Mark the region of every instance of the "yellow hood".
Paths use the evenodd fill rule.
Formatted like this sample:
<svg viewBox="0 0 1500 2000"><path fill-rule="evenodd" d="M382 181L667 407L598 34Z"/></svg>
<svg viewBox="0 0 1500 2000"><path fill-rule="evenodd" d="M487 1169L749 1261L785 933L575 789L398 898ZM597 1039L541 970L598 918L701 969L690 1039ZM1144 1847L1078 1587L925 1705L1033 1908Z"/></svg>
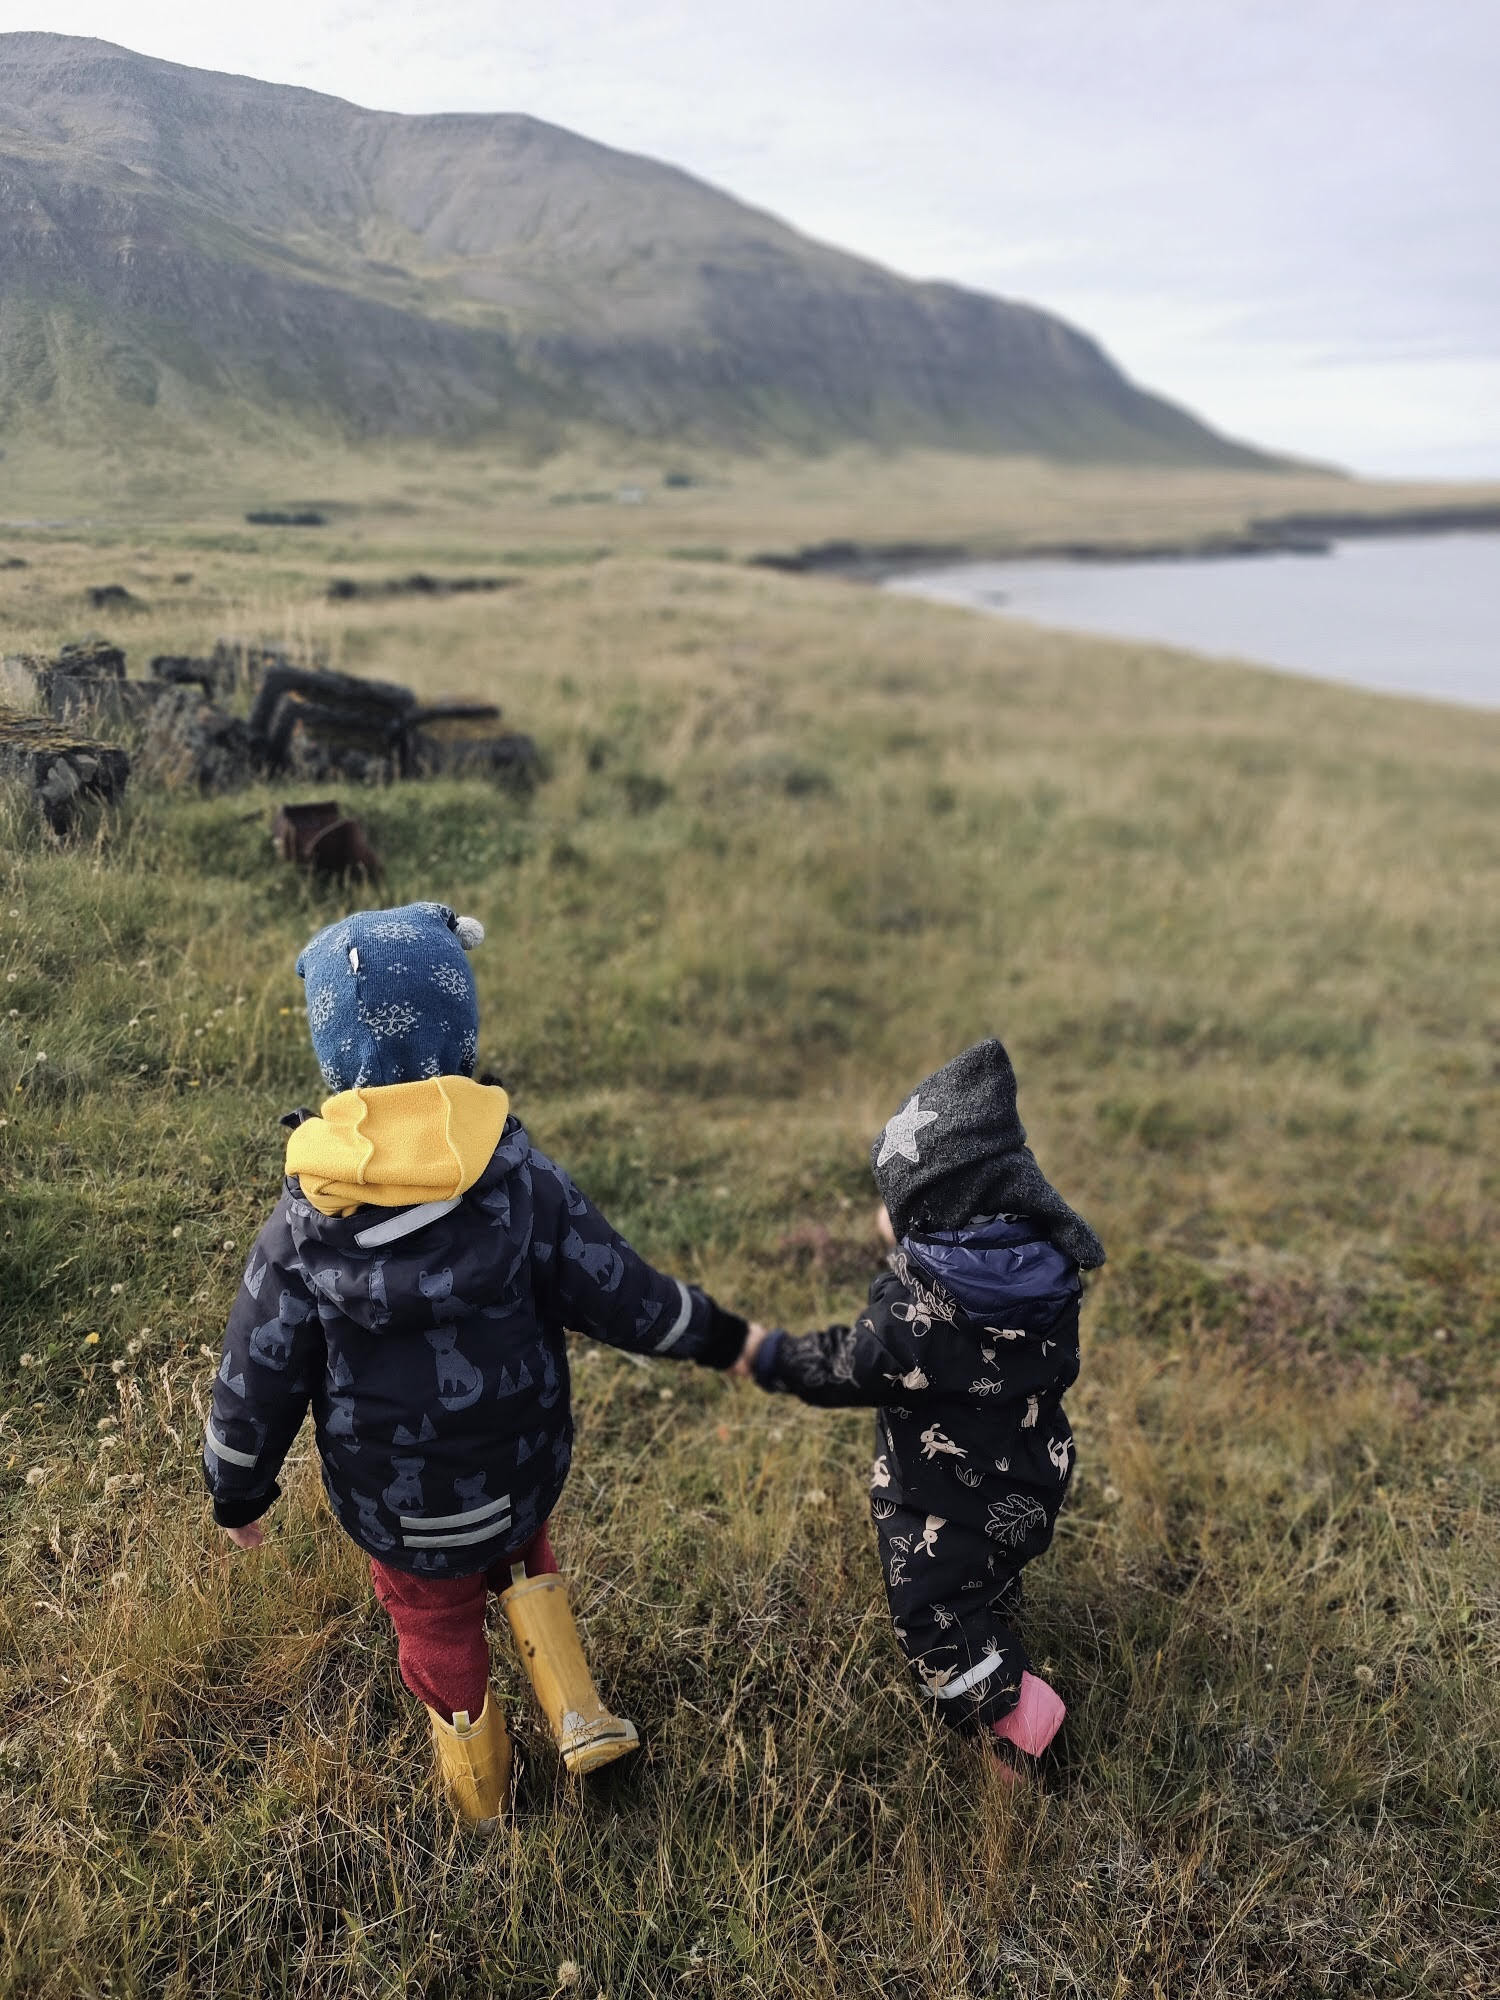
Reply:
<svg viewBox="0 0 1500 2000"><path fill-rule="evenodd" d="M415 1082L346 1091L326 1099L318 1117L306 1120L289 1137L285 1170L299 1179L305 1197L324 1215L345 1215L364 1204L396 1208L452 1198L472 1187L487 1166L500 1139L509 1109L506 1091L458 1075L447 1075Z"/></svg>

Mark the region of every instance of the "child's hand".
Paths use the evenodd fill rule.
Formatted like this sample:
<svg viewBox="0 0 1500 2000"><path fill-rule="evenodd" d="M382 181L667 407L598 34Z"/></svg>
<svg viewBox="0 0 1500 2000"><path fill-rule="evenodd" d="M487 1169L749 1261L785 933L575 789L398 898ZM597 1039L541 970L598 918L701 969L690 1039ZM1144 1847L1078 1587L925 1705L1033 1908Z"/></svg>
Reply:
<svg viewBox="0 0 1500 2000"><path fill-rule="evenodd" d="M224 1530L236 1546L244 1550L255 1550L263 1544L265 1536L263 1524L258 1520L240 1527L229 1527Z"/></svg>
<svg viewBox="0 0 1500 2000"><path fill-rule="evenodd" d="M752 1374L755 1357L768 1335L769 1329L756 1322L751 1322L744 1346L731 1371L736 1377L749 1378Z"/></svg>

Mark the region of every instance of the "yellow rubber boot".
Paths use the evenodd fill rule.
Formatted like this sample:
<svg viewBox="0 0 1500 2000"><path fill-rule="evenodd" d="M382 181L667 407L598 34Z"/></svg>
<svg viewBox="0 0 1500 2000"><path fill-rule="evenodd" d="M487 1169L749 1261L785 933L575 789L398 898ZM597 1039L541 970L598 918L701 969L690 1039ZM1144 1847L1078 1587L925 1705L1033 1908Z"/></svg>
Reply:
<svg viewBox="0 0 1500 2000"><path fill-rule="evenodd" d="M495 1822L508 1803L512 1771L512 1743L488 1690L479 1719L471 1724L467 1711L459 1711L451 1721L436 1710L428 1710L437 1757L439 1777L449 1801L461 1819L478 1827Z"/></svg>
<svg viewBox="0 0 1500 2000"><path fill-rule="evenodd" d="M568 1771L581 1775L629 1754L639 1746L635 1725L613 1715L601 1701L585 1659L563 1579L554 1573L519 1579L500 1596L515 1643Z"/></svg>

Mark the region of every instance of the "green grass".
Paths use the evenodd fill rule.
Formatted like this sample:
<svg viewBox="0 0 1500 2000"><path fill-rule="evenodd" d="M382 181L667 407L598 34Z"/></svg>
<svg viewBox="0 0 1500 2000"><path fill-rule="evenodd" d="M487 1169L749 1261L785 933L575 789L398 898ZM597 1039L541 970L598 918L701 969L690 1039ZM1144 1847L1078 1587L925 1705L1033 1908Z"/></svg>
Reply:
<svg viewBox="0 0 1500 2000"><path fill-rule="evenodd" d="M31 1995L1043 1995L1489 1995L1500 1958L1495 1451L1497 991L1489 931L1500 875L1496 720L988 622L862 591L644 554L532 566L503 602L324 604L321 561L288 536L187 558L176 529L152 546L28 543L33 568L0 576L0 607L19 643L56 639L83 574L198 571L122 634L140 652L268 627L369 673L495 697L544 744L554 775L530 800L460 783L351 796L388 863L387 901L434 894L483 917L481 1062L501 1069L524 1119L647 1253L761 1315L802 1327L853 1309L874 1266L868 1138L923 1071L992 1028L1012 1047L1038 1156L1112 1251L1086 1302L1077 1490L1030 1591L1029 1638L1073 1708L1067 1762L1035 1793L1008 1795L971 1749L935 1732L902 1679L863 1503L867 1420L825 1417L706 1375L579 1350L579 1454L556 1531L602 1686L642 1726L643 1754L594 1788L566 1786L497 1638L497 1669L524 1755L515 1823L490 1846L455 1835L431 1795L423 1717L398 1685L391 1634L321 1500L305 1437L266 1551L243 1558L207 1523L195 1458L220 1326L279 1167L278 1113L316 1094L291 959L342 903L273 862L265 792L210 803L140 793L96 839L59 853L12 801L0 866L0 1800L0 1990Z"/></svg>

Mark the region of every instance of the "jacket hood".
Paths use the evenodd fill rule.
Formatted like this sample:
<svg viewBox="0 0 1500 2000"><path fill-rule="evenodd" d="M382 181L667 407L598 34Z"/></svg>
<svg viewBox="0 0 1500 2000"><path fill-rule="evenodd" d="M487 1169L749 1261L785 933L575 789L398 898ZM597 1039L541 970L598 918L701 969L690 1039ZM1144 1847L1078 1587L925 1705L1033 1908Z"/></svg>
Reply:
<svg viewBox="0 0 1500 2000"><path fill-rule="evenodd" d="M902 1248L928 1275L942 1284L969 1316L983 1318L1002 1314L1008 1304L1074 1296L1080 1291L1077 1262L1049 1240L1040 1223L1023 1217L979 1217L963 1229L914 1234L904 1239Z"/></svg>
<svg viewBox="0 0 1500 2000"><path fill-rule="evenodd" d="M480 1178L495 1152L508 1116L508 1097L502 1088L481 1085L462 1075L445 1075L419 1081L344 1091L324 1101L319 1117L304 1120L290 1136L285 1171L299 1180L304 1198L323 1215L348 1215L363 1204L395 1209L459 1197Z"/></svg>
<svg viewBox="0 0 1500 2000"><path fill-rule="evenodd" d="M1043 1234L1084 1269L1103 1264L1106 1252L1088 1223L1069 1206L1046 1179L1029 1147L1018 1112L1016 1076L1004 1046L992 1036L968 1049L923 1080L876 1138L870 1154L873 1175L898 1236L965 1229L974 1218L1016 1214L1039 1222Z"/></svg>
<svg viewBox="0 0 1500 2000"><path fill-rule="evenodd" d="M509 1117L505 1132L480 1174L459 1198L461 1207L442 1201L431 1211L412 1203L402 1218L381 1204L370 1203L332 1214L313 1207L295 1179L288 1179L288 1222L292 1239L315 1296L367 1331L388 1336L425 1327L433 1318L432 1302L424 1292L420 1274L451 1266L459 1239L485 1241L494 1283L504 1292L529 1251L530 1229L516 1227L513 1177L531 1152L529 1135L519 1121ZM361 1239L387 1216L398 1224L391 1239L372 1243Z"/></svg>

